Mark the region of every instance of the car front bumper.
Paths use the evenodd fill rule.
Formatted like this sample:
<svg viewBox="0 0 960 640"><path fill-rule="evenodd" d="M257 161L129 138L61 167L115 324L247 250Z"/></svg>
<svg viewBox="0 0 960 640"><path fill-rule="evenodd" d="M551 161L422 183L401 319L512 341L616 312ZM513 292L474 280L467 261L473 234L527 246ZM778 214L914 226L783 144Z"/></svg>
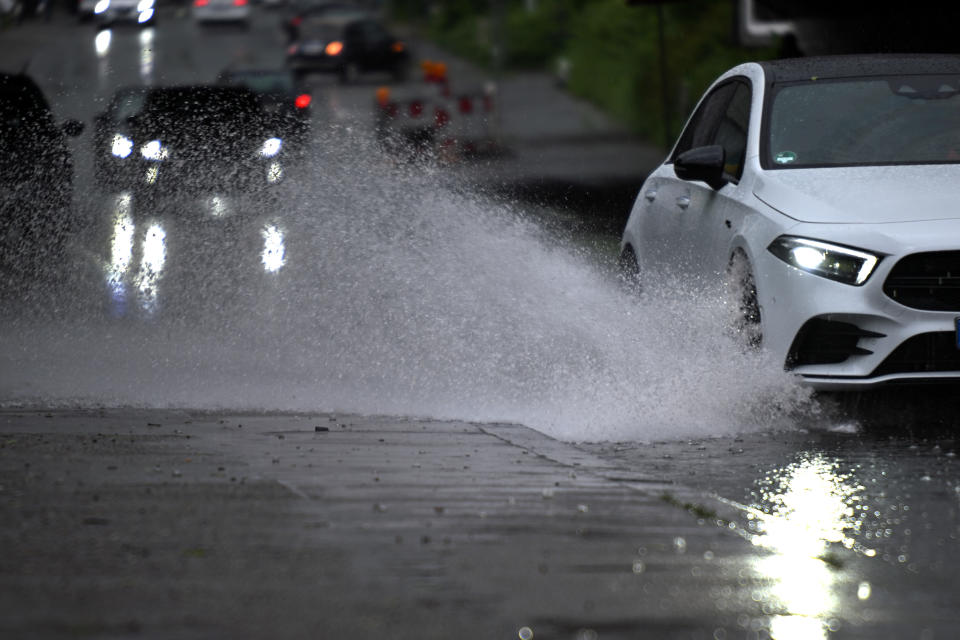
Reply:
<svg viewBox="0 0 960 640"><path fill-rule="evenodd" d="M763 323L764 345L808 385L825 390L855 390L893 383L960 382L960 350L957 345L957 321L960 310L928 310L905 305L885 293L884 285L898 261L910 254L960 250L960 219L876 225L829 225L801 224L789 230L789 234L857 247L883 256L864 285L852 286L808 273L785 263L764 248L755 250L754 262ZM841 361L817 362L824 357L809 357L816 349L820 335L809 338L812 326L826 327L825 339L836 340L842 347L828 359ZM851 325L856 336L850 337Z"/></svg>

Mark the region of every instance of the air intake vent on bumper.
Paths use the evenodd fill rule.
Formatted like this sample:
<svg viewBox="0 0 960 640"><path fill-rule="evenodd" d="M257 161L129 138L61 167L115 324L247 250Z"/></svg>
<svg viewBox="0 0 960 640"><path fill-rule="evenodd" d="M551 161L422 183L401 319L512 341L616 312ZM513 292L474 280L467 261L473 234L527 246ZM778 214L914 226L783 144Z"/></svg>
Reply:
<svg viewBox="0 0 960 640"><path fill-rule="evenodd" d="M788 355L786 365L789 368L806 365L835 364L843 362L853 355L867 355L873 352L858 346L858 341L862 338L884 337L884 334L864 330L851 323L821 318L813 318L803 325L795 338Z"/></svg>

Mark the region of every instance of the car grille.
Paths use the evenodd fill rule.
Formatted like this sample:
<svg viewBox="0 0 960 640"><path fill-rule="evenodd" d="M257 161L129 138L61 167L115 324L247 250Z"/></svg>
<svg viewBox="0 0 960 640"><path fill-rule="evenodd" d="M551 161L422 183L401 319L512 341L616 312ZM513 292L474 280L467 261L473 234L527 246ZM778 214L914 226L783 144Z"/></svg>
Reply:
<svg viewBox="0 0 960 640"><path fill-rule="evenodd" d="M885 294L902 305L917 309L939 311L960 311L960 251L945 251L913 254L902 259L895 265L886 280L883 289Z"/></svg>
<svg viewBox="0 0 960 640"><path fill-rule="evenodd" d="M905 341L890 354L877 368L872 375L877 376L902 373L919 373L960 371L960 349L957 348L955 331L925 333L914 336Z"/></svg>
<svg viewBox="0 0 960 640"><path fill-rule="evenodd" d="M812 319L805 323L798 333L789 351L786 364L787 368L805 365L834 364L843 362L853 355L867 355L873 352L858 346L860 338L884 337L884 335L862 329L851 323L820 317Z"/></svg>

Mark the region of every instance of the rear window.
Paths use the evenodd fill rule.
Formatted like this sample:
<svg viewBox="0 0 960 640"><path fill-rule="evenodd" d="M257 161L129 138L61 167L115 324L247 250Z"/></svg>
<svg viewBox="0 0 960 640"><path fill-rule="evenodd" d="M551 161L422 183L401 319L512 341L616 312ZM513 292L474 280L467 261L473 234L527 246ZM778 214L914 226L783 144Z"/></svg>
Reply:
<svg viewBox="0 0 960 640"><path fill-rule="evenodd" d="M229 83L244 86L258 93L288 93L294 91L294 82L291 74L286 73L266 74L247 74L237 73L229 76L227 79Z"/></svg>

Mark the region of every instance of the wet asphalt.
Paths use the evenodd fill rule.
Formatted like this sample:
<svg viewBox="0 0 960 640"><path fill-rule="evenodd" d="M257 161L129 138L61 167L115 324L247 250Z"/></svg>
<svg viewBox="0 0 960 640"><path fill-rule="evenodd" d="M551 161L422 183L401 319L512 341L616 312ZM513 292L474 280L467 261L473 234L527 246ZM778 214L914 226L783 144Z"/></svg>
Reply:
<svg viewBox="0 0 960 640"><path fill-rule="evenodd" d="M153 409L54 410L39 403L0 411L0 636L15 638L567 638L579 640L618 638L954 638L960 490L952 425L870 429L831 419L789 431L679 440L566 444L519 425L331 414L244 414ZM209 81L230 62L269 66L283 61L276 14L257 8L252 27L199 30L183 12L169 7L151 37L136 29L115 29L107 52L97 52L94 27L60 16L0 32L4 68L28 68L49 96L58 117L84 119L89 130L71 145L81 155L87 152L92 117L118 85ZM506 101L547 100L552 116L504 123L519 149L506 174L534 173L510 187L512 193L564 182L625 153L620 144L566 151L582 134L610 140L620 131L587 106L560 100L549 76L515 77ZM365 126L375 78L347 89L319 78L317 117L342 127ZM94 216L98 197L80 188L78 207ZM567 199L560 190L542 197L537 213ZM657 151L631 147L638 167L653 161ZM90 180L90 163L79 162L76 177L81 186ZM574 137L563 133L574 120L583 126Z"/></svg>

